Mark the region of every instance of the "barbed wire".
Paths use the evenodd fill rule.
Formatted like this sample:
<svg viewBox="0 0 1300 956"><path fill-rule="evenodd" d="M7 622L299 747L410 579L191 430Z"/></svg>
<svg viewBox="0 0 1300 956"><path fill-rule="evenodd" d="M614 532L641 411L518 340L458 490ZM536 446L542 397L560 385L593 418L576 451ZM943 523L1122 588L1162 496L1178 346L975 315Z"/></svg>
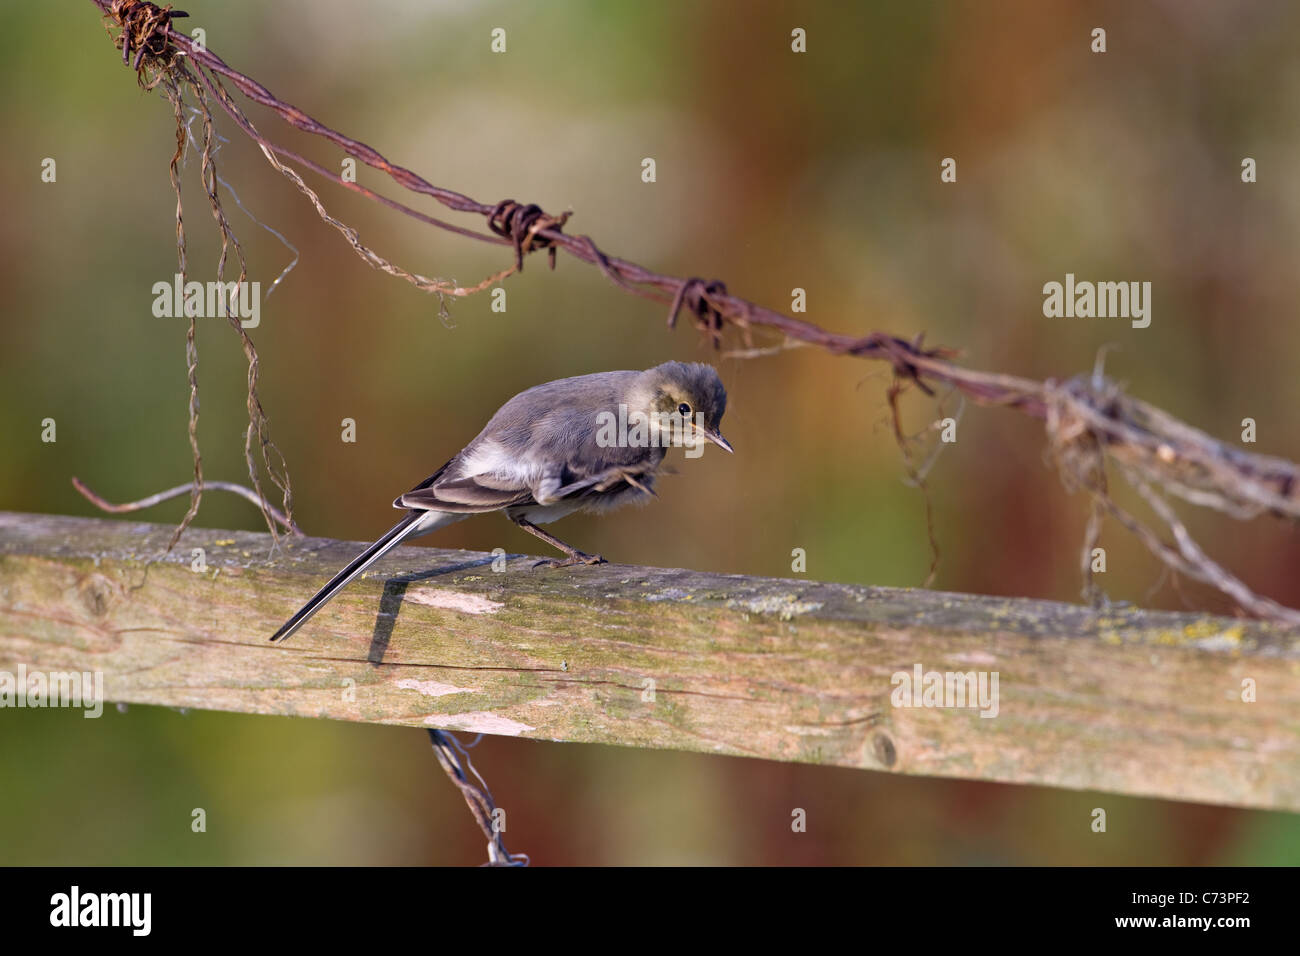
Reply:
<svg viewBox="0 0 1300 956"><path fill-rule="evenodd" d="M428 729L431 744L440 766L461 792L475 820L488 838L487 850L489 866L527 866L530 860L526 854L510 854L505 847L502 837L504 827L500 825L497 808L486 783L474 767L467 748L452 734L441 730ZM478 780L477 785L469 779L466 769ZM481 739L480 735L470 747Z"/></svg>
<svg viewBox="0 0 1300 956"><path fill-rule="evenodd" d="M876 330L860 336L837 333L733 295L722 281L662 274L602 251L589 236L564 232L570 213L551 215L538 206L509 199L489 204L430 182L361 141L334 130L272 92L175 28L170 19L182 14L135 0L92 0L124 30L123 56L142 75L187 64L202 88L259 147L271 165L308 197L322 219L341 232L363 261L437 295L471 295L523 269L528 253L545 249L554 269L558 250L598 268L607 279L624 290L668 306L667 323L671 328L684 310L716 349L730 330L740 335L746 347L725 354L743 358L798 345L815 346L833 354L890 362L895 378L888 398L912 481L924 490L924 467L917 469L907 449L917 439L901 430L898 396L912 386L932 397L941 385L981 405L1005 406L1045 422L1049 452L1068 490L1085 489L1093 501L1084 546L1096 543L1103 515L1113 517L1168 568L1203 581L1231 597L1248 613L1300 624L1300 613L1257 595L1194 546L1187 531L1168 507L1169 496L1240 519L1262 514L1293 520L1300 516L1300 467L1290 461L1241 451L1129 395L1097 371L1062 383L973 370L953 363L956 351ZM285 162L302 165L333 183L439 229L470 239L512 247L514 263L469 288L406 271L361 245L354 230L328 215L320 199ZM440 220L380 194L262 136L234 101L226 84L297 129L327 141L410 192L430 197L451 211L483 217L486 233ZM1156 513L1172 543L1111 500L1105 476L1108 463L1114 464ZM756 329L779 335L776 345L756 348L752 336ZM1084 564L1084 596L1096 596L1088 563Z"/></svg>

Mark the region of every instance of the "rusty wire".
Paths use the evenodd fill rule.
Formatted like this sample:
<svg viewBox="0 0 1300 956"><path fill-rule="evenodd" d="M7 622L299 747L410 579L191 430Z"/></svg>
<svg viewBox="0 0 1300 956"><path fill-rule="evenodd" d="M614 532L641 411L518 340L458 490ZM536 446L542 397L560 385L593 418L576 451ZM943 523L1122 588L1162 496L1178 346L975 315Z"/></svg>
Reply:
<svg viewBox="0 0 1300 956"><path fill-rule="evenodd" d="M496 819L497 808L486 783L474 767L466 748L451 733L429 728L431 744L440 766L461 792L474 818L488 839L487 850L489 866L527 866L529 861L526 854L510 854L505 847ZM470 780L467 768L479 783Z"/></svg>
<svg viewBox="0 0 1300 956"><path fill-rule="evenodd" d="M99 8L123 25L124 54L135 48L137 71L184 57L204 87L277 168L313 201L322 217L344 233L360 256L374 267L385 268L324 211L317 197L277 157L300 163L337 184L426 223L458 235L513 247L514 264L475 286L462 288L393 268L388 271L436 294L469 295L521 269L527 253L545 248L553 266L559 250L596 267L619 288L666 305L670 327L684 309L717 349L727 329L739 332L750 346L752 329L764 329L781 336L778 349L797 343L819 347L833 354L888 361L896 377L889 401L896 420L900 390L910 386L934 396L934 386L945 385L978 404L1006 406L1046 422L1049 452L1068 488L1086 490L1093 502L1085 544L1096 541L1103 513L1115 518L1169 567L1217 587L1249 613L1296 622L1300 614L1256 595L1203 554L1164 502L1165 494L1239 518L1262 514L1293 519L1300 516L1300 468L1288 461L1239 451L1155 408L1126 395L1099 374L1061 384L968 369L952 363L955 351L879 331L861 335L841 334L761 306L730 293L721 281L668 276L603 252L589 236L565 233L569 212L554 217L535 205L508 200L490 204L433 184L364 143L328 127L228 65L211 50L198 48L169 21L182 14L145 3L93 0ZM428 196L452 211L484 217L487 234L438 220L340 176L262 137L226 92L224 82L301 131L326 140L413 193ZM1172 544L1111 501L1104 475L1111 461L1151 506L1173 539ZM912 440L896 422L895 433L905 451ZM923 476L908 458L909 475L923 487ZM742 356L765 353L753 347L729 354ZM1085 570L1085 594L1093 587Z"/></svg>

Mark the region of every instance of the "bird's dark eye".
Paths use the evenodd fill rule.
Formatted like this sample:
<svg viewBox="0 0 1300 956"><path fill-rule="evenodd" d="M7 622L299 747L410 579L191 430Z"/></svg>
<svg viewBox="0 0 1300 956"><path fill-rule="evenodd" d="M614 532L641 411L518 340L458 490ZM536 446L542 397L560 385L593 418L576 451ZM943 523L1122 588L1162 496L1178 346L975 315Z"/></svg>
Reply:
<svg viewBox="0 0 1300 956"><path fill-rule="evenodd" d="M686 403L680 403L677 410L679 414L685 417L689 416L691 413L691 407Z"/></svg>

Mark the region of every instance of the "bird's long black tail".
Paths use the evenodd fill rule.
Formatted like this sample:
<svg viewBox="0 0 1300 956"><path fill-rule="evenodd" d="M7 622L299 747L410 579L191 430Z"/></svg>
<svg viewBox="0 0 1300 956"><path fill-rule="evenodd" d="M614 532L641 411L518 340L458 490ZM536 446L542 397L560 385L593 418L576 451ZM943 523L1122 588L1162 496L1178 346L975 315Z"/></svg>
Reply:
<svg viewBox="0 0 1300 956"><path fill-rule="evenodd" d="M430 512L412 511L345 567L326 584L270 638L270 642L281 642L287 639L345 586L364 571L370 565L406 538L427 528L428 522L421 524L422 520L430 517Z"/></svg>

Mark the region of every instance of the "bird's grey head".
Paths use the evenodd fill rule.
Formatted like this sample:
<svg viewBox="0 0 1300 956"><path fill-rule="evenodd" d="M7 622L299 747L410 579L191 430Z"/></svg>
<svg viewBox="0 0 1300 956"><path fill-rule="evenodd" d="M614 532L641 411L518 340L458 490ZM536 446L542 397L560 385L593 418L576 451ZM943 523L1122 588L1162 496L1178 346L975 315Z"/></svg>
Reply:
<svg viewBox="0 0 1300 956"><path fill-rule="evenodd" d="M727 398L725 389L715 369L707 364L670 361L642 372L634 390L636 404L650 415L679 414L693 422L703 422L704 437L730 452L733 448L720 433L720 422L726 410Z"/></svg>

